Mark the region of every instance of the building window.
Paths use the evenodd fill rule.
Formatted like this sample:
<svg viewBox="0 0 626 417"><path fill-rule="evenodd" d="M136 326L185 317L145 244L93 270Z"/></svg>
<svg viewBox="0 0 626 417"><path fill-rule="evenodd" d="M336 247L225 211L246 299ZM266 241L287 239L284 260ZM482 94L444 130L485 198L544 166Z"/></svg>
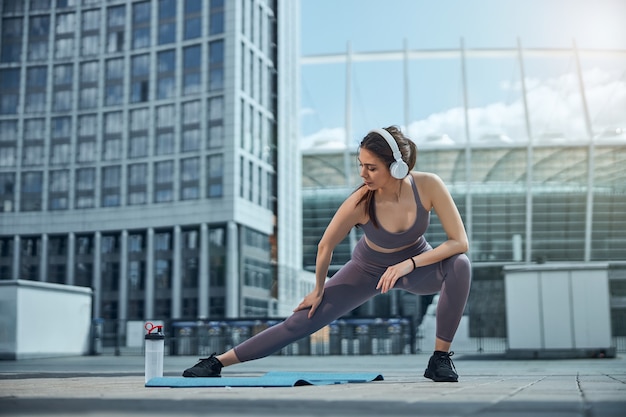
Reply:
<svg viewBox="0 0 626 417"><path fill-rule="evenodd" d="M130 102L134 103L139 102L145 102L149 100L149 78L150 60L148 54L134 55L131 60L131 89L130 93L131 95Z"/></svg>
<svg viewBox="0 0 626 417"><path fill-rule="evenodd" d="M221 97L213 97L209 99L209 127L208 125L209 133L209 148L219 148L224 145L224 141L223 136L224 136L222 127L224 122L223 118L224 116L224 99Z"/></svg>
<svg viewBox="0 0 626 417"><path fill-rule="evenodd" d="M183 289L198 289L199 273L199 257L200 253L199 249L199 233L197 229L182 230L182 264L181 279ZM191 298L196 301L189 304L197 304L197 298ZM195 318L195 315L190 316Z"/></svg>
<svg viewBox="0 0 626 417"><path fill-rule="evenodd" d="M166 252L172 250L172 234L168 232L156 232L154 238L154 248L155 252Z"/></svg>
<svg viewBox="0 0 626 417"><path fill-rule="evenodd" d="M71 88L74 77L74 67L70 64L65 64L61 65L54 65L54 83L55 87L62 87Z"/></svg>
<svg viewBox="0 0 626 417"><path fill-rule="evenodd" d="M94 114L85 115L79 116L78 123L78 132L79 136L96 136L98 129L97 116Z"/></svg>
<svg viewBox="0 0 626 417"><path fill-rule="evenodd" d="M27 67L27 90L32 90L45 89L47 84L47 67L43 66L36 66L32 67Z"/></svg>
<svg viewBox="0 0 626 417"><path fill-rule="evenodd" d="M109 7L107 11L107 52L111 53L114 52L119 52L123 51L124 47L125 17L125 8L124 4L119 6Z"/></svg>
<svg viewBox="0 0 626 417"><path fill-rule="evenodd" d="M0 120L0 142L13 142L17 141L17 120Z"/></svg>
<svg viewBox="0 0 626 417"><path fill-rule="evenodd" d="M0 173L0 212L14 212L14 203L15 181L15 173Z"/></svg>
<svg viewBox="0 0 626 417"><path fill-rule="evenodd" d="M97 145L94 139L83 139L78 143L77 154L77 162L92 162L96 161L96 157Z"/></svg>
<svg viewBox="0 0 626 417"><path fill-rule="evenodd" d="M87 88L82 88L80 92L79 101L81 109L91 109L97 107L98 96L97 95L98 89L95 87L89 87Z"/></svg>
<svg viewBox="0 0 626 417"><path fill-rule="evenodd" d="M67 111L71 109L72 103L73 66L72 64L64 64L54 66L53 81L54 85L53 102L53 111L58 112Z"/></svg>
<svg viewBox="0 0 626 417"><path fill-rule="evenodd" d="M121 170L121 166L102 167L102 189L101 193L102 199L102 206L105 207L119 206L121 203L120 199L121 197L120 190Z"/></svg>
<svg viewBox="0 0 626 417"><path fill-rule="evenodd" d="M20 257L19 274L18 278L27 280L38 281L39 279L39 269L41 249L41 238L33 236L22 237L20 244Z"/></svg>
<svg viewBox="0 0 626 417"><path fill-rule="evenodd" d="M48 206L49 210L63 210L68 208L69 190L69 170L57 170L49 172L49 187Z"/></svg>
<svg viewBox="0 0 626 417"><path fill-rule="evenodd" d="M151 10L149 1L143 1L145 2L133 3L133 18L132 23L133 27L132 32L132 48L136 49L150 46L150 18Z"/></svg>
<svg viewBox="0 0 626 417"><path fill-rule="evenodd" d="M143 131L147 131L149 127L149 112L147 108L141 108L139 109L132 110L130 114L131 124L130 128L131 132Z"/></svg>
<svg viewBox="0 0 626 417"><path fill-rule="evenodd" d="M78 123L78 140L76 154L76 158L77 162L92 162L96 160L96 152L97 148L96 143L96 138L98 127L97 119L96 115L90 115L85 115L79 116Z"/></svg>
<svg viewBox="0 0 626 417"><path fill-rule="evenodd" d="M71 160L71 149L69 143L58 143L56 144L52 144L51 148L50 161L51 165L68 164Z"/></svg>
<svg viewBox="0 0 626 417"><path fill-rule="evenodd" d="M100 9L93 9L91 10L87 10L82 12L82 32L95 31L99 31L100 25Z"/></svg>
<svg viewBox="0 0 626 417"><path fill-rule="evenodd" d="M223 78L224 45L223 40L210 42L209 47L209 91L215 91L223 89Z"/></svg>
<svg viewBox="0 0 626 417"><path fill-rule="evenodd" d="M202 34L202 18L199 16L195 17L185 17L185 40L190 39L199 38Z"/></svg>
<svg viewBox="0 0 626 417"><path fill-rule="evenodd" d="M0 55L0 62L4 63L17 62L22 61L22 37L23 19L21 18L8 18L2 19L2 41ZM19 2L9 2L3 6L6 7L13 3L21 3Z"/></svg>
<svg viewBox="0 0 626 417"><path fill-rule="evenodd" d="M43 145L28 145L23 147L22 163L26 166L38 166L43 165Z"/></svg>
<svg viewBox="0 0 626 417"><path fill-rule="evenodd" d="M104 131L106 135L113 134L120 134L122 130L122 112L116 111L118 112L112 112L105 114L105 129Z"/></svg>
<svg viewBox="0 0 626 417"><path fill-rule="evenodd" d="M199 125L200 121L201 113L201 103L198 99L194 101L190 101L183 103L183 124L186 126L192 125L195 126Z"/></svg>
<svg viewBox="0 0 626 417"><path fill-rule="evenodd" d="M207 179L208 177L207 186L207 196L210 198L215 198L222 197L223 193L223 158L221 154L217 155L212 155L208 157L207 162Z"/></svg>
<svg viewBox="0 0 626 417"><path fill-rule="evenodd" d="M17 114L19 98L20 79L20 72L19 68L12 68L8 69L0 69L0 114Z"/></svg>
<svg viewBox="0 0 626 417"><path fill-rule="evenodd" d="M124 65L123 58L118 58L114 59L110 59L106 61L106 74L105 97L105 105L117 105L122 104Z"/></svg>
<svg viewBox="0 0 626 417"><path fill-rule="evenodd" d="M99 63L96 61L88 61L90 62L85 62L81 64L80 77L80 81L82 85L96 84L98 80L98 75Z"/></svg>
<svg viewBox="0 0 626 417"><path fill-rule="evenodd" d="M173 105L164 105L166 106L161 106L157 108L157 127L159 129L172 127L174 126L175 114L174 110L175 110Z"/></svg>
<svg viewBox="0 0 626 417"><path fill-rule="evenodd" d="M45 135L45 119L41 118L37 118L35 119L29 119L25 120L24 125L24 139L27 141L39 141L43 142Z"/></svg>
<svg viewBox="0 0 626 417"><path fill-rule="evenodd" d="M39 171L40 172L26 172L22 173L21 184L21 192L20 211L40 211L42 208L42 189L43 173Z"/></svg>
<svg viewBox="0 0 626 417"><path fill-rule="evenodd" d="M122 140L118 137L114 137L112 138L106 138L104 141L104 145L103 160L120 160L123 156Z"/></svg>
<svg viewBox="0 0 626 417"><path fill-rule="evenodd" d="M202 0L185 0L184 7L184 11L185 15L184 19L184 38L185 40L197 38L201 36L202 20Z"/></svg>
<svg viewBox="0 0 626 417"><path fill-rule="evenodd" d="M159 0L158 16L159 20L158 37L158 44L161 45L175 42L176 38L176 0Z"/></svg>
<svg viewBox="0 0 626 417"><path fill-rule="evenodd" d="M77 170L76 173L75 208L91 208L95 206L95 168L83 168Z"/></svg>
<svg viewBox="0 0 626 417"><path fill-rule="evenodd" d="M74 285L86 287L92 287L93 271L93 235L77 235L75 241L74 270Z"/></svg>
<svg viewBox="0 0 626 417"><path fill-rule="evenodd" d="M224 32L224 0L207 0L210 1L210 12L209 35L215 35L220 34Z"/></svg>
<svg viewBox="0 0 626 417"><path fill-rule="evenodd" d="M168 50L157 53L157 99L172 98L175 94L175 50Z"/></svg>
<svg viewBox="0 0 626 417"><path fill-rule="evenodd" d="M154 184L154 201L157 203L173 201L173 197L174 165L173 161L164 161L155 163Z"/></svg>
<svg viewBox="0 0 626 417"><path fill-rule="evenodd" d="M19 95L17 94L3 94L0 97L0 114L17 114Z"/></svg>
<svg viewBox="0 0 626 417"><path fill-rule="evenodd" d="M99 40L99 36L95 35L89 35L87 36L81 36L81 50L80 52L83 57L89 56L98 55L100 48Z"/></svg>
<svg viewBox="0 0 626 417"><path fill-rule="evenodd" d="M53 112L63 112L67 111L71 109L72 101L72 92L69 90L65 90L61 91L55 91L53 97Z"/></svg>
<svg viewBox="0 0 626 417"><path fill-rule="evenodd" d="M200 149L200 130L191 128L192 129L184 129L182 137L182 151L187 152L196 151Z"/></svg>
<svg viewBox="0 0 626 417"><path fill-rule="evenodd" d="M24 7L26 2L14 1L10 2L6 2L3 6L3 12L6 13L21 13L24 11Z"/></svg>
<svg viewBox="0 0 626 417"><path fill-rule="evenodd" d="M75 13L63 13L56 15L56 34L59 35L68 34L72 34L75 30Z"/></svg>
<svg viewBox="0 0 626 417"><path fill-rule="evenodd" d="M61 117L56 117L52 119L51 124L51 133L53 139L65 138L69 138L71 134L71 130L72 124L71 117L67 116L63 116Z"/></svg>
<svg viewBox="0 0 626 417"><path fill-rule="evenodd" d="M28 61L43 61L47 60L48 56L48 45L47 41L38 41L31 39L28 45Z"/></svg>
<svg viewBox="0 0 626 417"><path fill-rule="evenodd" d="M122 139L121 134L123 121L121 112L113 112L105 114L105 135L103 143L103 152L102 156L103 160L117 160L123 157Z"/></svg>
<svg viewBox="0 0 626 417"><path fill-rule="evenodd" d="M158 155L170 154L174 152L174 106L170 105L157 108L157 122L156 145L155 153Z"/></svg>
<svg viewBox="0 0 626 417"><path fill-rule="evenodd" d="M195 151L200 149L200 125L201 103L200 101L191 101L183 104L182 148L183 152Z"/></svg>
<svg viewBox="0 0 626 417"><path fill-rule="evenodd" d="M32 61L39 60L46 60L48 57L48 42L50 31L50 16L34 16L29 18L29 36L28 55L28 59Z"/></svg>
<svg viewBox="0 0 626 417"><path fill-rule="evenodd" d="M74 47L74 38L57 38L55 42L55 58L60 59L65 58L69 58L73 56L75 48Z"/></svg>
<svg viewBox="0 0 626 417"><path fill-rule="evenodd" d="M202 51L200 45L195 45L184 48L183 53L183 66L184 70L183 79L183 94L190 94L199 93L201 88L201 69Z"/></svg>
<svg viewBox="0 0 626 417"><path fill-rule="evenodd" d="M128 150L130 158L139 158L143 157L148 156L149 145L147 135L143 135L139 134L139 135L132 134L129 140L129 150Z"/></svg>
<svg viewBox="0 0 626 417"><path fill-rule="evenodd" d="M45 11L50 9L50 0L31 0L30 3L30 10L33 11Z"/></svg>
<svg viewBox="0 0 626 417"><path fill-rule="evenodd" d="M145 271L145 262L138 260L129 260L128 265L128 275L129 289L132 291L142 291L145 287L144 281ZM142 316L138 316L139 319L143 318Z"/></svg>
<svg viewBox="0 0 626 417"><path fill-rule="evenodd" d="M161 132L157 134L156 153L157 155L161 155L172 154L174 151L174 136L173 132Z"/></svg>
<svg viewBox="0 0 626 417"><path fill-rule="evenodd" d="M45 111L45 92L30 92L26 94L25 101L25 113L41 113Z"/></svg>
<svg viewBox="0 0 626 417"><path fill-rule="evenodd" d="M143 204L147 203L147 164L137 164L129 165L128 194L128 205L134 205Z"/></svg>
<svg viewBox="0 0 626 417"><path fill-rule="evenodd" d="M180 188L181 192L181 200L198 199L200 190L199 180L200 180L200 158L188 158L181 161L181 172L180 176L181 180L181 184Z"/></svg>
<svg viewBox="0 0 626 417"><path fill-rule="evenodd" d="M16 154L17 156L17 121L13 120L7 120L5 121L0 121L0 167L13 167L17 165ZM0 199L0 213L2 210L2 202Z"/></svg>
<svg viewBox="0 0 626 417"><path fill-rule="evenodd" d="M0 144L0 167L15 167L17 162L16 157L16 152L17 148L15 144L9 145L4 144Z"/></svg>

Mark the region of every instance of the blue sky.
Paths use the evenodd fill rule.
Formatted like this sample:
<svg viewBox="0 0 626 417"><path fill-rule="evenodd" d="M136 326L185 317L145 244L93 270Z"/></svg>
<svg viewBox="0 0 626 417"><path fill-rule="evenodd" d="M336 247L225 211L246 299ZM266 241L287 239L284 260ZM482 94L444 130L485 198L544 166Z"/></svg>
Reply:
<svg viewBox="0 0 626 417"><path fill-rule="evenodd" d="M626 0L430 0L301 0L301 54L305 56L345 52L349 41L353 52L401 50L405 39L410 49L440 49L459 48L462 37L466 48L515 48L519 37L523 48L571 48L575 39L578 49L593 48L626 50ZM449 136L457 143L463 134L462 113L463 95L459 60L411 61L409 86L410 114L409 133L420 138ZM467 60L472 139L502 134L517 139L525 135L521 111L521 81L517 59ZM529 58L525 60L526 83L533 124L539 135L584 135L584 126L575 73L575 61L570 57L542 60ZM404 123L402 69L400 61L353 64L352 87L352 139L353 143L371 127ZM337 141L345 134L345 66L341 64L304 66L302 70L301 117L303 147L309 147L322 137ZM592 122L599 129L626 126L626 58L623 54L619 59L582 60Z"/></svg>

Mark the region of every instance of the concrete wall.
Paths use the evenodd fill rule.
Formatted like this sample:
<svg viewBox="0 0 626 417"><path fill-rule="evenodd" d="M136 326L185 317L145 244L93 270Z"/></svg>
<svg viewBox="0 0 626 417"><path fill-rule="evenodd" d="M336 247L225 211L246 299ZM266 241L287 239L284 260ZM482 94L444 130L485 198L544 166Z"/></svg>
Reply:
<svg viewBox="0 0 626 417"><path fill-rule="evenodd" d="M62 356L83 355L89 353L92 309L92 291L88 288L49 283L19 280L0 281L0 359L18 359Z"/></svg>

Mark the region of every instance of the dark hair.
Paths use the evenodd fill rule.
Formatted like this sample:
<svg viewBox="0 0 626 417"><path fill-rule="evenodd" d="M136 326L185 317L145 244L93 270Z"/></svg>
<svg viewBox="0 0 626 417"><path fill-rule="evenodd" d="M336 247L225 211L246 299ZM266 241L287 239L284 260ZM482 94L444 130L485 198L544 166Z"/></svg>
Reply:
<svg viewBox="0 0 626 417"><path fill-rule="evenodd" d="M365 149L373 153L378 157L389 167L395 160L392 150L386 140L379 134L375 132L369 132L363 139L359 145L359 149ZM391 134L395 140L402 156L403 161L409 166L409 173L415 166L417 154L417 148L414 142L403 134L397 126L390 126L384 129ZM374 192L369 189L360 199L357 203L357 206L365 201L365 208L373 225L378 229L378 223L375 216L375 209ZM357 189L358 190L366 184L361 184Z"/></svg>

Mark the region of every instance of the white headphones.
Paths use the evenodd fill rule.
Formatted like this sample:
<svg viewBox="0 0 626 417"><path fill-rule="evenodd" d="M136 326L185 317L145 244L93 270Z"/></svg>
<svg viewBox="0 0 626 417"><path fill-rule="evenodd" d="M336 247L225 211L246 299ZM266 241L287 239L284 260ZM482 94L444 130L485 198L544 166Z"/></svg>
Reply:
<svg viewBox="0 0 626 417"><path fill-rule="evenodd" d="M403 179L407 175L409 171L409 167L403 159L397 144L395 140L391 134L384 129L374 129L369 132L372 133L376 133L383 137L387 142L392 151L395 161L390 165L389 169L392 176L397 179Z"/></svg>

